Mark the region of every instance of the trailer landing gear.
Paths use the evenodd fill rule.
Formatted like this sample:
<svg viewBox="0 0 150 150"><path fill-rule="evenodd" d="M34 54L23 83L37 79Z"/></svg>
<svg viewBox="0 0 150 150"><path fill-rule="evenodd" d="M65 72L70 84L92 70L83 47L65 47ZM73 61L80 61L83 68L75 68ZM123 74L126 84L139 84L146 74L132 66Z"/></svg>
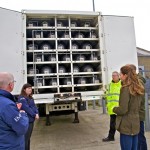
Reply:
<svg viewBox="0 0 150 150"><path fill-rule="evenodd" d="M51 125L50 118L50 114L48 115L46 115L46 126L50 126Z"/></svg>
<svg viewBox="0 0 150 150"><path fill-rule="evenodd" d="M74 123L79 123L78 112L75 112L75 118L73 122Z"/></svg>

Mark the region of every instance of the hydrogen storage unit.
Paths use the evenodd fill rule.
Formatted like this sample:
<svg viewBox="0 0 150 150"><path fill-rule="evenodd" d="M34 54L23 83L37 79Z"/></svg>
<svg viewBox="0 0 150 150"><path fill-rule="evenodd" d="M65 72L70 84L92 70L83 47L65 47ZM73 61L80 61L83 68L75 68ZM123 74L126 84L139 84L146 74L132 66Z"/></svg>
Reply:
<svg viewBox="0 0 150 150"><path fill-rule="evenodd" d="M98 12L83 12L36 10L23 10L22 12L18 12L0 8L0 14L1 24L0 31L2 36L0 38L2 42L0 44L2 53L0 56L0 71L8 71L13 73L17 82L13 94L18 95L23 84L27 82L33 86L33 91L36 104L44 104L47 117L52 111L71 110L75 110L75 122L79 122L78 117L78 104L88 100L96 100L100 99L106 89L106 85L110 82L112 71L119 71L119 68L123 65L131 63L137 65L137 59L133 18L134 17L103 16Z"/></svg>
<svg viewBox="0 0 150 150"><path fill-rule="evenodd" d="M27 82L33 85L34 94L59 93L75 93L102 89L102 71L100 46L99 29L100 13L82 14L71 13L66 14L46 13L47 14L25 11L24 10L25 16L24 23L26 31L26 41L25 39L26 46L25 50L27 61L26 65L27 71ZM52 85L53 81L57 83Z"/></svg>

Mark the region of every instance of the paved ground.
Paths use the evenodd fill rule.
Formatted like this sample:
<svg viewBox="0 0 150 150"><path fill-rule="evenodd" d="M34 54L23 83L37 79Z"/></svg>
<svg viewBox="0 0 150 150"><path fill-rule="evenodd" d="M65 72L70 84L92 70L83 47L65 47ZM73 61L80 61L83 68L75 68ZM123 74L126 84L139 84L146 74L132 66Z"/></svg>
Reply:
<svg viewBox="0 0 150 150"><path fill-rule="evenodd" d="M80 123L78 124L73 124L72 122L74 118L74 115L70 115L54 116L52 118L52 125L50 126L45 126L45 118L40 118L40 120L36 121L34 129L31 140L31 150L101 150L99 149L106 150L120 150L119 139L119 134L117 131L115 142L104 143L101 139L107 135L109 123L109 116L105 114L102 114L101 108L97 108L96 110L89 109L88 111L80 111L79 114ZM150 132L146 132L147 141L150 149Z"/></svg>

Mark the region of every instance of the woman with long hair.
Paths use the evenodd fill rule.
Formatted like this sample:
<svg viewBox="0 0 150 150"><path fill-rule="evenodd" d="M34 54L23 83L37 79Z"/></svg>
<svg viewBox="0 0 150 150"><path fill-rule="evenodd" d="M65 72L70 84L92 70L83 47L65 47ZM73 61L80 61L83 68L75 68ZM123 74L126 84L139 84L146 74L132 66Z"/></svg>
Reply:
<svg viewBox="0 0 150 150"><path fill-rule="evenodd" d="M39 119L38 110L34 102L34 100L32 96L32 85L31 85L27 83L25 84L24 84L21 90L20 97L19 95L18 102L21 103L22 103L22 105L20 109L25 111L27 113L29 120L29 125L28 130L25 135L25 150L30 150L30 140L33 129L35 119Z"/></svg>
<svg viewBox="0 0 150 150"><path fill-rule="evenodd" d="M116 123L116 128L120 133L120 141L121 149L124 150L137 150L138 144L138 135L140 128L140 124L139 113L142 100L142 97L144 93L144 88L136 74L135 70L134 70L128 65L121 67L120 72L120 78L122 82L122 87L120 92L119 105L118 107L114 107L113 110L113 112L117 114Z"/></svg>

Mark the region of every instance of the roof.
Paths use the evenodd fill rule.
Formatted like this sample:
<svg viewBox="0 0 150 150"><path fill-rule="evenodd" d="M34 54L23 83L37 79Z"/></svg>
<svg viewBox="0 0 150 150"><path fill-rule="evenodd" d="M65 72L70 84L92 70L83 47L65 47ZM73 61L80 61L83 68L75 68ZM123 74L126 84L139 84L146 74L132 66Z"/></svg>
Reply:
<svg viewBox="0 0 150 150"><path fill-rule="evenodd" d="M150 58L150 51L137 47L136 46L137 50L137 55L140 56L149 56Z"/></svg>

